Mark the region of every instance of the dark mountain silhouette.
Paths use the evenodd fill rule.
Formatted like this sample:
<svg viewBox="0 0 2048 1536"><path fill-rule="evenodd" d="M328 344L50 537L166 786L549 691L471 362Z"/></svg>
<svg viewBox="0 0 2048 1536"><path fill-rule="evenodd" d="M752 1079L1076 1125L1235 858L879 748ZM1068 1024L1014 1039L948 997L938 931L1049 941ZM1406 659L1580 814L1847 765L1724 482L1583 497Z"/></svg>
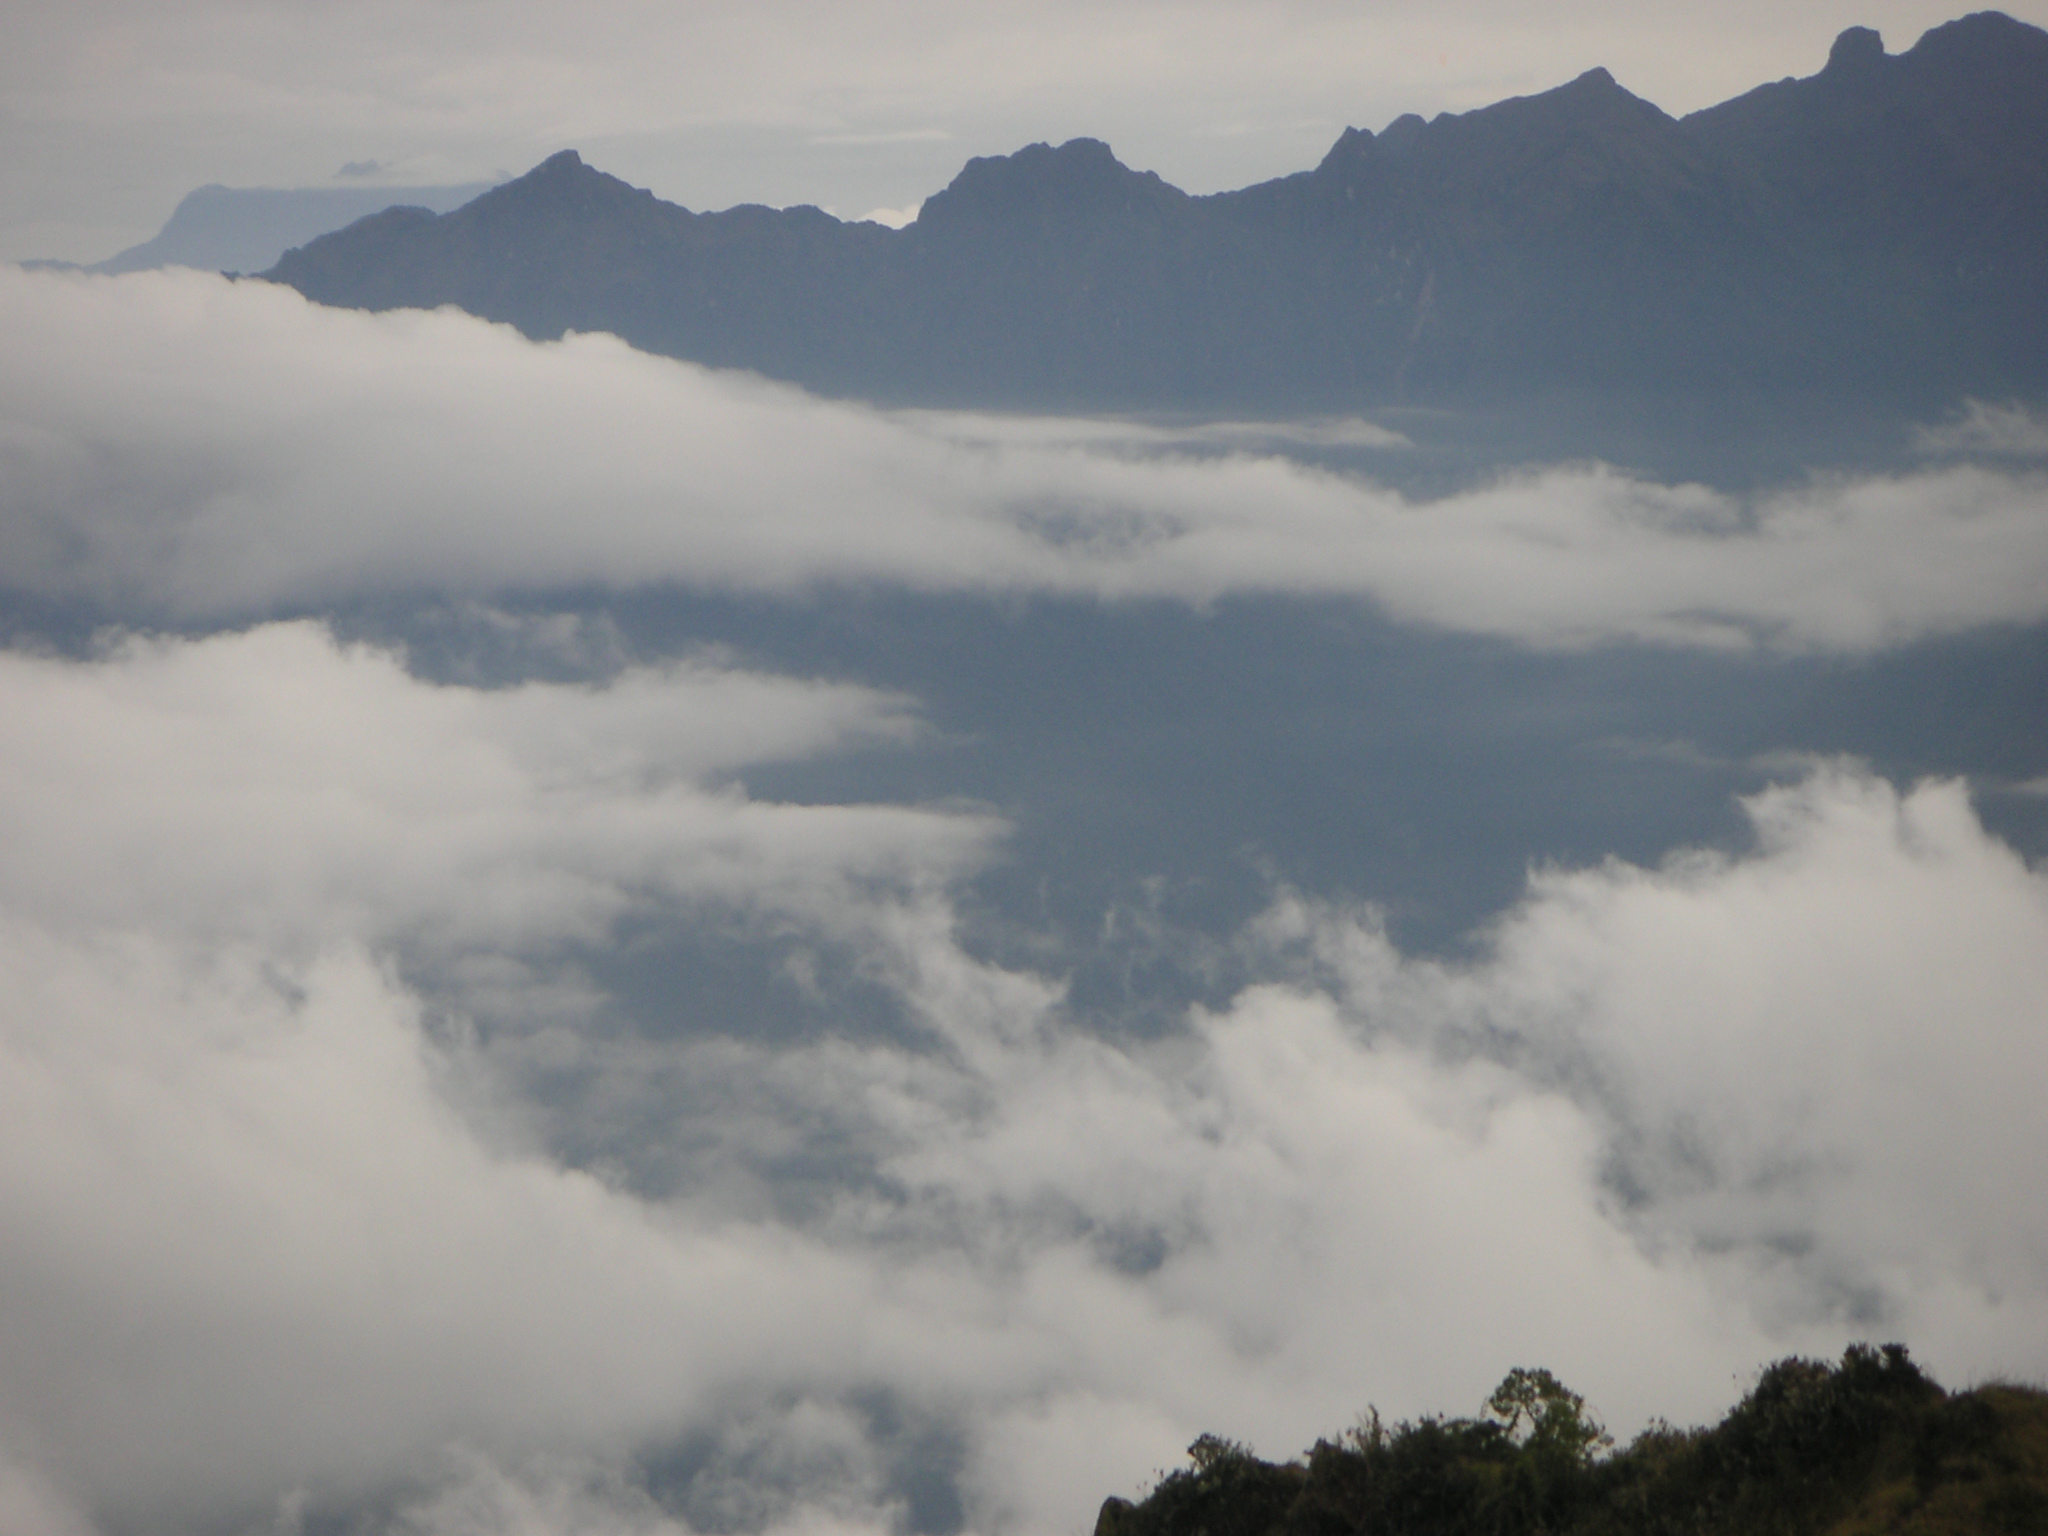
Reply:
<svg viewBox="0 0 2048 1536"><path fill-rule="evenodd" d="M1459 115L1400 118L1378 134L1349 128L1315 169L1233 192L1193 198L1085 138L973 161L902 231L838 221L812 207L692 213L590 168L570 150L449 214L394 208L290 252L266 275L324 303L369 308L453 304L540 337L607 329L646 349L885 401L1050 407L1281 410L1510 401L1561 390L1608 396L1810 391L1923 406L1962 394L2036 393L2048 386L2048 32L1987 12L1936 28L1896 57L1867 28L1844 32L1819 75L1780 82L1677 120L1594 69L1558 89Z"/></svg>
<svg viewBox="0 0 2048 1536"><path fill-rule="evenodd" d="M211 183L186 194L157 235L98 263L31 261L22 265L113 274L176 266L218 271L249 272L271 267L289 249L346 226L401 199L441 212L458 208L488 189L490 182L402 188L372 186L290 189L233 188Z"/></svg>

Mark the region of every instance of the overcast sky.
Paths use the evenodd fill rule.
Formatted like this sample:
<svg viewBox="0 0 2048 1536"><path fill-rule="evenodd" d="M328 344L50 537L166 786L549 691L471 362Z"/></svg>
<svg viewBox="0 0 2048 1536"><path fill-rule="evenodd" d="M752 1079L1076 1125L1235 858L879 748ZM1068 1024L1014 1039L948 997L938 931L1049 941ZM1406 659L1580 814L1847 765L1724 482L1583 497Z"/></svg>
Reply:
<svg viewBox="0 0 2048 1536"><path fill-rule="evenodd" d="M155 233L182 194L199 185L326 186L357 178L446 184L526 169L560 147L688 207L813 202L846 216L915 206L971 157L1084 135L1106 138L1125 161L1199 193L1309 167L1347 124L1377 129L1402 112L1458 111L1558 84L1597 64L1664 109L1682 114L1784 75L1815 73L1842 27L1875 25L1895 52L1965 7L1940 0L1715 0L1702 4L1616 0L1282 0L1266 5L1013 0L974 6L918 0L852 6L793 0L743 5L623 0L568 6L459 0L427 6L383 0L286 5L247 0L87 0L59 5L7 0L0 94L0 257L97 260ZM2005 9L2024 20L2048 23L2048 0L2014 0Z"/></svg>

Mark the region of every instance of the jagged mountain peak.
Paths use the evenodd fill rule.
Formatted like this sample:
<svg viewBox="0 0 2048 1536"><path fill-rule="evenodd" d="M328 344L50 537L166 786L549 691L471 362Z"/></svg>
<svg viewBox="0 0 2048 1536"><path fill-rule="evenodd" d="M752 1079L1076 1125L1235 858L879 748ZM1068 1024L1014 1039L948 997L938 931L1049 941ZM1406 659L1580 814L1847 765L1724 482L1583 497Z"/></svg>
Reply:
<svg viewBox="0 0 2048 1536"><path fill-rule="evenodd" d="M462 216L475 220L501 217L515 210L541 208L584 211L652 202L654 194L588 165L574 148L556 152L521 176L500 184L451 217Z"/></svg>
<svg viewBox="0 0 2048 1536"><path fill-rule="evenodd" d="M1882 65L1887 58L1881 34L1873 28L1854 26L1842 31L1832 44L1827 62L1822 72L1824 76L1850 75Z"/></svg>
<svg viewBox="0 0 2048 1536"><path fill-rule="evenodd" d="M581 183L595 184L614 179L586 164L578 152L572 148L555 152L521 175L501 183L491 191L497 202L517 202L530 198L538 192L555 191Z"/></svg>
<svg viewBox="0 0 2048 1536"><path fill-rule="evenodd" d="M1674 120L1654 104L1631 93L1604 67L1595 67L1548 91L1506 100L1450 120L1525 130L1540 129L1572 131L1613 126L1639 128L1670 123Z"/></svg>
<svg viewBox="0 0 2048 1536"><path fill-rule="evenodd" d="M1913 51L1950 48L1984 54L1989 51L2016 48L2039 50L2048 36L2041 28L2020 21L2003 12L1987 10L1972 13L1929 29L1919 40Z"/></svg>
<svg viewBox="0 0 2048 1536"><path fill-rule="evenodd" d="M1158 181L1156 174L1137 172L1119 162L1108 144L1098 139L1079 136L1055 147L1043 141L1028 145L1010 154L971 158L945 191L975 194L1035 185L1057 185L1065 187L1119 186L1131 181Z"/></svg>
<svg viewBox="0 0 2048 1536"><path fill-rule="evenodd" d="M1401 115L1388 124L1380 136L1380 144L1385 145L1411 142L1427 129L1428 123L1419 113L1410 112Z"/></svg>
<svg viewBox="0 0 2048 1536"><path fill-rule="evenodd" d="M2048 131L2048 32L1987 10L1927 30L1906 53L1886 54L1880 34L1866 27L1849 28L1837 37L1824 68L1812 76L1773 82L1686 118L1686 129L1720 155L1751 159L1781 180L1806 181L1796 198L1845 176L1865 179L1878 173L1878 161L1911 166L1930 188L1961 155L1971 164L1970 180L2005 182L2000 199L2016 212L2038 204L2044 179L2040 140ZM1841 163L1824 170L1812 156L1822 143L1834 145ZM1862 164L1843 147L1860 143Z"/></svg>
<svg viewBox="0 0 2048 1536"><path fill-rule="evenodd" d="M1163 181L1155 172L1139 172L1118 161L1107 142L1084 136L1053 146L1044 142L1031 144L1009 155L972 158L945 189L925 202L915 227L927 234L967 224L1027 222L1159 208L1188 201L1185 194Z"/></svg>
<svg viewBox="0 0 2048 1536"><path fill-rule="evenodd" d="M1388 175L1424 178L1463 186L1528 187L1530 178L1596 179L1685 157L1675 121L1658 107L1624 89L1606 68L1594 68L1548 91L1506 100L1463 114L1441 114L1428 122L1411 112L1396 119L1377 135L1348 127L1312 174L1325 186Z"/></svg>
<svg viewBox="0 0 2048 1536"><path fill-rule="evenodd" d="M1994 11L1975 13L1928 30L1910 51L1897 57L1903 73L1926 88L1949 92L1979 108L1987 96L2000 95L2029 86L2048 65L2048 32ZM2031 104L2038 109L2046 104L2037 97Z"/></svg>

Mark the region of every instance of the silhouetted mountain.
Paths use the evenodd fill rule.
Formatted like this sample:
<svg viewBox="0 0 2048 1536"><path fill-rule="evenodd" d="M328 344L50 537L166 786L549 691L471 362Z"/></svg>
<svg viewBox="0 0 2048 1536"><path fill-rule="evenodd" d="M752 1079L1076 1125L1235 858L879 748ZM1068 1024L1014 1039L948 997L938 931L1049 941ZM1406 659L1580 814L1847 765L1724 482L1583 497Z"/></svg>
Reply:
<svg viewBox="0 0 2048 1536"><path fill-rule="evenodd" d="M2048 362L2048 32L1987 11L1931 30L1908 54L1888 58L1876 33L1860 27L1841 34L1820 76L1765 86L1686 120L1686 127L1731 180L1741 183L1788 244L1815 288L1851 297L1847 317L1880 345L1867 348L1875 367L1917 366L1935 389L1982 388L1979 377L2038 387Z"/></svg>
<svg viewBox="0 0 2048 1536"><path fill-rule="evenodd" d="M840 222L811 207L691 213L561 155L448 215L394 209L291 252L267 275L325 303L371 308L452 303L541 337L601 328L650 350L892 401L1096 408L1329 409L1404 403L1509 401L1549 391L1691 394L1759 391L1841 393L1922 405L1961 393L2035 392L2048 385L2048 33L1987 12L1937 28L1896 57L1866 28L1844 32L1819 75L1775 84L1677 121L1595 69L1550 92L1430 121L1404 116L1378 134L1348 128L1316 169L1223 195L1190 197L1086 138L970 162L904 231Z"/></svg>
<svg viewBox="0 0 2048 1536"><path fill-rule="evenodd" d="M184 196L158 235L99 263L30 262L23 265L116 274L178 265L212 271L253 272L271 267L288 250L401 201L439 212L458 208L489 188L488 182L452 186L395 188L354 186L341 188L249 189L207 184Z"/></svg>

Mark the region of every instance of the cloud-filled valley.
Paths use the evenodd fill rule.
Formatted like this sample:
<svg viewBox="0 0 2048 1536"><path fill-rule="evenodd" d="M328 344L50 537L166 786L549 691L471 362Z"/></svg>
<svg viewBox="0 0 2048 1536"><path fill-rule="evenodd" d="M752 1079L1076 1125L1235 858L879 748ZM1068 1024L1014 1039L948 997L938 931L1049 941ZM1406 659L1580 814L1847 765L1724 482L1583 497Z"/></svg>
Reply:
<svg viewBox="0 0 2048 1536"><path fill-rule="evenodd" d="M1937 1367L1960 1377L2048 1357L2048 1237L2016 1171L2037 1164L2048 884L1979 825L1959 784L1896 788L1831 764L1751 801L1752 851L1540 874L1470 962L1404 960L1368 909L1280 893L1240 938L1262 977L1166 1040L1113 1043L1067 1020L1057 978L977 961L953 937L946 890L990 830L956 813L781 806L702 786L747 754L828 750L865 730L901 730L889 700L709 670L630 676L610 686L480 691L409 680L394 662L299 625L116 648L87 661L10 657L6 969L6 1441L39 1479L120 1528L440 1486L409 1519L458 1530L444 1457L539 1499L551 1474L637 1484L633 1454L695 1437L697 1519L886 1525L931 1469L876 1427L876 1411L944 1427L964 1517L976 1528L1059 1529L1217 1419L1279 1451L1358 1410L1362 1382L1394 1412L1481 1393L1503 1360L1540 1346L1622 1422L1672 1407L1670 1383L1853 1327L1906 1333ZM775 916L820 943L854 944L916 1031L907 1041L840 1030L789 1045L590 1024L601 1007L565 956L608 922L681 900ZM674 1177L656 1193L561 1152L534 1066L583 1079L578 1112L672 1147ZM296 836L217 811L325 803ZM826 1169L795 1208L757 1195L808 1157ZM692 746L710 718L738 733L723 753Z"/></svg>
<svg viewBox="0 0 2048 1536"><path fill-rule="evenodd" d="M323 311L285 289L182 272L88 279L0 270L0 736L0 966L0 1524L29 1536L171 1532L1072 1532L1213 1429L1285 1456L1361 1413L1469 1412L1511 1364L1552 1366L1626 1433L1654 1415L1711 1416L1767 1358L1898 1336L1946 1380L2048 1372L2048 1232L2027 1172L2048 1157L2036 1086L2048 1072L2048 890L2039 798L2048 511L2035 416L1997 404L1928 428L1914 461L1737 492L1577 462L1496 467L1429 491L1396 484L1409 441L1382 423L1089 422L875 409L636 353L605 335L539 344L457 313ZM1412 938L1431 881L1464 892Z"/></svg>

